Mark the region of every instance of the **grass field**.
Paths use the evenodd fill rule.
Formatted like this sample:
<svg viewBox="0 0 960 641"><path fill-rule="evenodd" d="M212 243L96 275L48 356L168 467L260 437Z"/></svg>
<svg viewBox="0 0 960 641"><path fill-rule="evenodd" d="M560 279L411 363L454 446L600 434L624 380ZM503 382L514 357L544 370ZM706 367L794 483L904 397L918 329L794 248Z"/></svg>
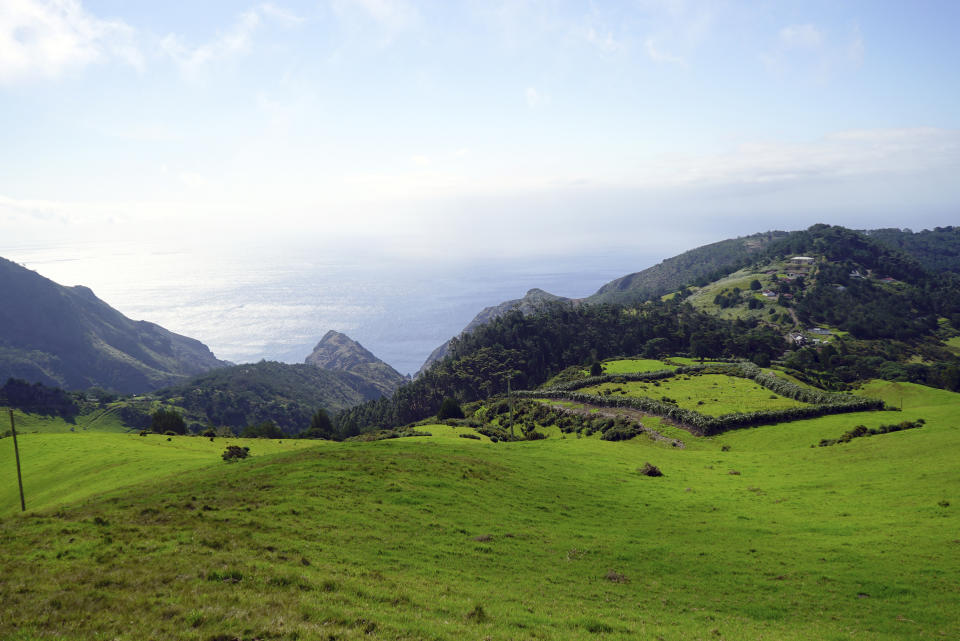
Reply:
<svg viewBox="0 0 960 641"><path fill-rule="evenodd" d="M960 470L955 462L960 439L960 395L908 384L874 382L859 393L903 404L904 411L841 415L730 432L679 451L641 438L618 443L572 438L498 444L457 437L460 428L423 426L432 436L363 443L328 444L228 463L169 466L131 484L119 476L103 481L96 465L74 473L73 483L99 486L98 491L67 505L0 518L0 639L28 639L663 639L885 640L958 638ZM868 425L925 418L925 427L822 448L809 446L861 423ZM136 444L136 436L62 434L26 436L55 450L86 438ZM635 472L647 460L659 466L666 476L651 479ZM181 451L183 457L219 455L223 442L210 452ZM108 456L111 446L85 449L90 457ZM0 457L9 456L10 439L2 439ZM154 437L158 456L167 441Z"/></svg>
<svg viewBox="0 0 960 641"><path fill-rule="evenodd" d="M607 361L602 363L603 371L606 374L619 374L649 372L664 370L675 370L676 366L668 364L660 360L652 359L619 359L621 360Z"/></svg>
<svg viewBox="0 0 960 641"><path fill-rule="evenodd" d="M778 395L748 379L717 374L705 374L693 376L679 376L652 382L642 382L606 383L577 390L587 394L597 394L612 390L619 395L660 399L665 396L676 401L680 407L697 411L706 415L717 416L728 413L780 409L799 406L803 403Z"/></svg>
<svg viewBox="0 0 960 641"><path fill-rule="evenodd" d="M43 416L24 413L19 410L14 410L14 419L17 431L22 434L37 433L58 433L81 432L89 431L122 433L131 431L122 424L114 408L99 409L91 413L79 415L70 422L58 416ZM8 413L8 408L0 406L0 434L6 433L10 429Z"/></svg>
<svg viewBox="0 0 960 641"><path fill-rule="evenodd" d="M254 456L264 455L316 446L319 442L304 440L273 441L262 439L216 439L212 443L208 438L176 436L169 437L153 434L142 437L132 434L94 433L58 434L54 433L22 434L18 431L18 440L26 500L29 509L44 508L80 500L118 487L168 478L193 469L218 467L223 463L221 456L228 444L249 446ZM0 444L0 517L20 510L12 438L3 438Z"/></svg>

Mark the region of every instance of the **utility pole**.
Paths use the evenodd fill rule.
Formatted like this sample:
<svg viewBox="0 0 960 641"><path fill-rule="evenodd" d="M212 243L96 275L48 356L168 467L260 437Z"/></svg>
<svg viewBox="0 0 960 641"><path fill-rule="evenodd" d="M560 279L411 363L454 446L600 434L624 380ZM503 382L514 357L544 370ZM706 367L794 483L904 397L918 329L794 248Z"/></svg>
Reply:
<svg viewBox="0 0 960 641"><path fill-rule="evenodd" d="M21 511L25 511L25 502L22 481L21 468L14 420L13 409L8 410L14 447L17 471L21 507Z"/></svg>

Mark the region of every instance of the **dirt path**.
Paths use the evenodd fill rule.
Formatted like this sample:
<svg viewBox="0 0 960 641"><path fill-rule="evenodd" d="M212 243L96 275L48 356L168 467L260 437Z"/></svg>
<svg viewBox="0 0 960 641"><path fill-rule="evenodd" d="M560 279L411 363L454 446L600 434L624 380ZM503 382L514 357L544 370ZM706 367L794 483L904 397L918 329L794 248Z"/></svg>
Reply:
<svg viewBox="0 0 960 641"><path fill-rule="evenodd" d="M684 442L678 439L671 438L643 425L642 419L655 415L628 408L612 408L585 404L581 404L581 407L573 408L551 403L550 408L566 413L592 417L601 416L612 418L623 416L633 420L650 439L657 441L669 442L672 446L682 449L686 447ZM684 430L682 426L669 423ZM667 422L665 418L659 417L663 422Z"/></svg>

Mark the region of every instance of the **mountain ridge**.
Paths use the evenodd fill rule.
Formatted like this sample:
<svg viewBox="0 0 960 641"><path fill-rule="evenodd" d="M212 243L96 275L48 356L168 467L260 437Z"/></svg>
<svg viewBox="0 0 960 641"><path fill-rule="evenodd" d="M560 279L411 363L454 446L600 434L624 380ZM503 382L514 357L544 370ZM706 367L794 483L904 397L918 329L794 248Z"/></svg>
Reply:
<svg viewBox="0 0 960 641"><path fill-rule="evenodd" d="M305 359L306 364L328 370L350 373L366 380L384 395L387 396L408 379L347 335L330 329L321 339Z"/></svg>
<svg viewBox="0 0 960 641"><path fill-rule="evenodd" d="M91 288L81 285L66 287L9 260L0 258L0 297L5 303L0 309L0 380L13 377L71 389L82 389L96 386L125 393L147 392L230 363L216 358L207 346L195 339L172 332L154 323L130 319L97 297Z"/></svg>

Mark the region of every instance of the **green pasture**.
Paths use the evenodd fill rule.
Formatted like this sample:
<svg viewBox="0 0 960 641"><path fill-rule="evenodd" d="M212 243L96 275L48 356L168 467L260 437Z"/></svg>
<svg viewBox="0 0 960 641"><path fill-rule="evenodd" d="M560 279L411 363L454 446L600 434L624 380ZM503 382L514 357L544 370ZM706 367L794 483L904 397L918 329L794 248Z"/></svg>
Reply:
<svg viewBox="0 0 960 641"><path fill-rule="evenodd" d="M252 455L261 456L316 446L319 442L306 440L230 439L175 436L99 433L21 433L18 429L18 441L26 502L29 509L38 509L69 503L121 487L164 480L189 470L207 467L218 467L223 463L221 456L227 445L250 446ZM0 517L14 513L20 509L12 438L2 438L0 442Z"/></svg>
<svg viewBox="0 0 960 641"><path fill-rule="evenodd" d="M904 411L840 415L729 432L676 450L643 438L616 443L573 437L497 444L457 436L467 428L419 425L434 436L343 444L249 441L255 456L234 464L217 460L226 440L145 437L149 458L176 457L138 478L102 475L118 452L126 457L141 437L105 434L37 434L23 438L24 453L45 443L49 460L91 459L87 468L73 472L73 484L96 485L98 490L21 515L8 511L0 519L0 639L485 639L840 640L954 639L960 637L958 510L960 506L960 395L910 384L873 382L858 392L900 404ZM828 447L809 447L860 423L870 426L924 417L924 427ZM643 477L636 472L647 460L664 470L661 478ZM56 453L87 440L80 457ZM1 439L0 458L11 456L10 439Z"/></svg>
<svg viewBox="0 0 960 641"><path fill-rule="evenodd" d="M104 432L127 432L131 430L123 425L117 413L120 405L116 405L109 408L99 409L89 413L80 415L70 421L58 416L44 416L26 413L19 410L14 410L14 421L18 433L62 433L91 431ZM8 408L0 406L0 435L10 430Z"/></svg>
<svg viewBox="0 0 960 641"><path fill-rule="evenodd" d="M620 359L618 360L606 361L602 363L603 370L604 374L616 374L639 373L666 370L675 370L677 366L655 359Z"/></svg>
<svg viewBox="0 0 960 641"><path fill-rule="evenodd" d="M618 383L610 382L583 388L577 391L587 394L605 394L610 390L610 396L645 397L660 399L665 396L676 401L678 406L708 415L715 416L736 412L781 409L800 406L805 404L776 394L748 379L717 374L683 375L651 382L633 381Z"/></svg>

